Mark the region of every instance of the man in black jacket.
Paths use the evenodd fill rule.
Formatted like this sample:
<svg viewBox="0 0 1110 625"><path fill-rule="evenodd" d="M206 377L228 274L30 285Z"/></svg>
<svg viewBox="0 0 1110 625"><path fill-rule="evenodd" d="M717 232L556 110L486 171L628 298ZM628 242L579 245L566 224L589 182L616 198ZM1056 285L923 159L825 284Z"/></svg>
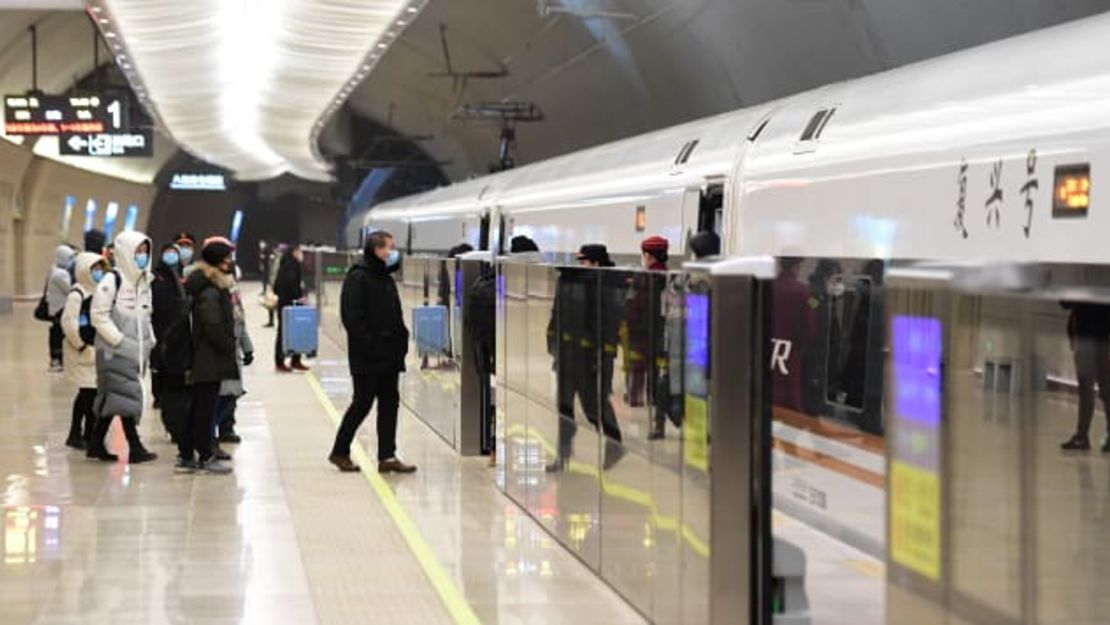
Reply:
<svg viewBox="0 0 1110 625"><path fill-rule="evenodd" d="M404 324L402 308L395 280L391 274L399 268L400 252L394 249L393 235L384 231L376 231L368 236L363 259L350 268L345 279L341 296L341 318L348 337L348 353L354 396L339 428L329 460L344 473L358 471L359 467L350 459L350 447L358 429L377 399L378 469L380 473L413 473L417 467L403 463L395 456L399 394L398 383L408 349L409 332Z"/></svg>
<svg viewBox="0 0 1110 625"><path fill-rule="evenodd" d="M192 365L193 397L187 423L180 428L177 436L179 453L177 471L186 473L198 470L212 474L229 474L232 468L214 457L212 441L212 424L221 381L240 378L235 331L235 315L230 290L235 285L232 255L234 249L230 242L220 237L214 237L205 242L201 255L202 259L186 281L185 290L191 298L193 352Z"/></svg>

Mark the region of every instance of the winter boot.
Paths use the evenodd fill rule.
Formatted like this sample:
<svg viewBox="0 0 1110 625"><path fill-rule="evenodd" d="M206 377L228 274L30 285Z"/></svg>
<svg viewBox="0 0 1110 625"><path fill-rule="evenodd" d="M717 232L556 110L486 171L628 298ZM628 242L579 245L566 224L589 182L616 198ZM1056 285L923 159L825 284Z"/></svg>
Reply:
<svg viewBox="0 0 1110 625"><path fill-rule="evenodd" d="M86 451L86 458L100 460L106 462L114 462L118 461L118 456L109 452L105 446L104 439L109 429L111 422L111 417L107 418L100 418L96 420Z"/></svg>
<svg viewBox="0 0 1110 625"><path fill-rule="evenodd" d="M128 442L129 452L129 464L137 464L152 461L156 459L157 455L147 450L142 443L138 433L136 424L134 419L126 418L121 419L124 432Z"/></svg>

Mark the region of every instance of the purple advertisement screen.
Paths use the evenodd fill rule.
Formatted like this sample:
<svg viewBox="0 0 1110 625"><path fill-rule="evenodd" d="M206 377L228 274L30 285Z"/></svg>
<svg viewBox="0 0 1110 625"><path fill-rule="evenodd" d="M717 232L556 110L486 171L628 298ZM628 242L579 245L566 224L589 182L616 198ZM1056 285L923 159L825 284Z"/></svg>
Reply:
<svg viewBox="0 0 1110 625"><path fill-rule="evenodd" d="M935 429L940 422L942 413L941 394L942 325L939 319L926 317L904 316L894 316L892 327L892 339L895 391L895 408L897 416L900 420L912 422Z"/></svg>
<svg viewBox="0 0 1110 625"><path fill-rule="evenodd" d="M709 329L709 294L687 293L685 297L686 327L685 345L686 360L685 375L686 393L703 398L708 395L707 377L710 362Z"/></svg>

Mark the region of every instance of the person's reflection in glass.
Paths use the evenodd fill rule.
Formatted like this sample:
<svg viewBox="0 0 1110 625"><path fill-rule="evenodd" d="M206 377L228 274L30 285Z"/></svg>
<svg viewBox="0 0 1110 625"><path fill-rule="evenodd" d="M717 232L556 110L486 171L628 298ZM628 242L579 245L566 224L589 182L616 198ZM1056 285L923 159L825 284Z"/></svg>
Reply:
<svg viewBox="0 0 1110 625"><path fill-rule="evenodd" d="M855 305L845 329L850 331L848 346L840 348L847 350L839 385L843 392L843 403L860 410L857 420L858 427L865 432L877 435L883 434L882 411L882 388L881 384L885 335L883 330L884 308L883 285L885 266L882 260L874 259L864 263L863 274L855 280Z"/></svg>
<svg viewBox="0 0 1110 625"><path fill-rule="evenodd" d="M577 430L574 413L574 402L578 399L588 422L602 430L606 438L604 468L611 468L625 454L621 444L622 436L611 401L612 387L620 314L620 277L614 272L594 272L565 267L559 274L553 313L548 329L548 351L554 357L557 374L557 400L560 417L557 458L545 468L548 473L562 472L573 452L573 442ZM605 245L598 244L582 245L577 258L582 268L614 267Z"/></svg>
<svg viewBox="0 0 1110 625"><path fill-rule="evenodd" d="M815 332L813 344L807 349L804 364L805 385L804 394L805 411L812 416L823 415L830 378L838 374L839 368L845 286L841 265L835 260L821 259L809 278L810 295L807 303L815 314Z"/></svg>
<svg viewBox="0 0 1110 625"><path fill-rule="evenodd" d="M1110 306L1085 302L1063 301L1060 306L1070 311L1067 328L1067 332L1074 359L1078 385L1078 409L1076 434L1061 446L1064 451L1085 451L1090 449L1089 433L1093 417L1095 402L1095 383L1102 399L1110 430ZM1110 452L1110 436L1102 446L1102 452Z"/></svg>
<svg viewBox="0 0 1110 625"><path fill-rule="evenodd" d="M772 322L772 353L771 364L773 402L775 406L798 411L804 410L803 399L803 363L814 333L814 311L809 304L809 289L799 278L802 259L785 257L780 259L780 271L772 286L773 317Z"/></svg>

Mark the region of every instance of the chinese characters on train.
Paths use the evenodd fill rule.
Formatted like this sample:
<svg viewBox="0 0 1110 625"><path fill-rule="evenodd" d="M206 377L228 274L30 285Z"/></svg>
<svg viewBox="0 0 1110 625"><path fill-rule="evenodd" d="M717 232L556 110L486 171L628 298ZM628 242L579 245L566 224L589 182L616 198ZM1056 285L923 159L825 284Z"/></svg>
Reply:
<svg viewBox="0 0 1110 625"><path fill-rule="evenodd" d="M1008 172L1005 160L1001 159L990 163L986 180L987 184L983 200L985 226L989 229L1000 230L1009 223L1008 219L1005 188ZM969 238L967 211L970 193L974 193L969 182L972 167L964 157L959 163L956 176L957 186L956 212L953 224L954 230L964 239ZM1036 176L1037 154L1033 148L1028 152L1024 164L1024 181L1019 191L1023 199L1025 217L1022 232L1026 238L1030 238L1035 198L1034 194L1039 188L1039 182Z"/></svg>

